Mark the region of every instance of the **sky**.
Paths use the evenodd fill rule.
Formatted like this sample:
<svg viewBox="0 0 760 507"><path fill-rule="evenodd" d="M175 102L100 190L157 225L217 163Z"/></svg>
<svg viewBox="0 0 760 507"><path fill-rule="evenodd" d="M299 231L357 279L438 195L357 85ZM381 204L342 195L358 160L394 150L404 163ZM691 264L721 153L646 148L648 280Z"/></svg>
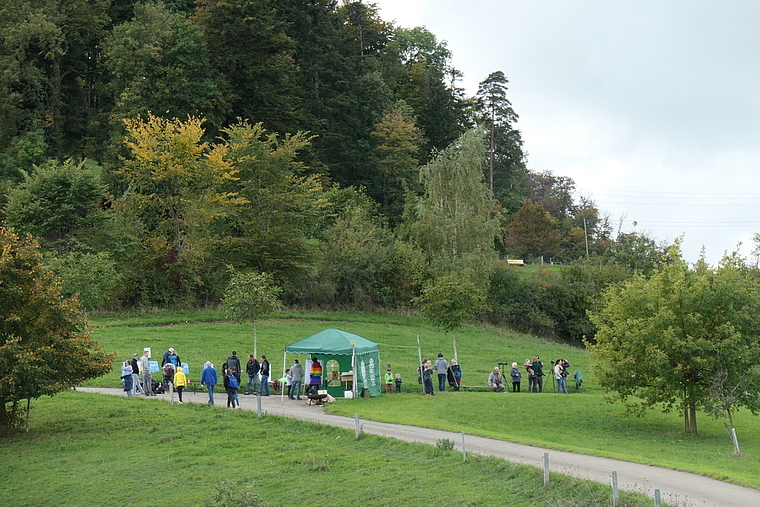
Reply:
<svg viewBox="0 0 760 507"><path fill-rule="evenodd" d="M494 71L502 70L509 80L508 97L520 118L516 126L522 133L531 171L547 171L574 179L578 196L593 198L601 212L609 215L615 231L644 233L660 242L671 243L681 235L684 258L695 263L704 248L706 260L715 266L725 253L737 250L753 262L754 234L760 232L760 27L760 2L749 0L706 1L700 0L573 0L370 0L379 7L381 17L403 27L425 26L450 48L453 66L465 74L461 84L472 97L481 81Z"/></svg>

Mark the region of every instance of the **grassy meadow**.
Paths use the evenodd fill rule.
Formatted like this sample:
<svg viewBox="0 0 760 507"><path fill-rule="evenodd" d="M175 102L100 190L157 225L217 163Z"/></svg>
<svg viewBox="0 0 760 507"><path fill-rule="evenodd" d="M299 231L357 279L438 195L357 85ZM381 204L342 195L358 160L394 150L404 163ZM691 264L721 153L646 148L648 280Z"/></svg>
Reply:
<svg viewBox="0 0 760 507"><path fill-rule="evenodd" d="M259 506L313 505L386 507L391 506L454 507L502 504L517 507L600 507L609 505L610 487L553 474L549 487L543 487L543 472L537 468L512 464L500 459L470 454L464 463L460 452L369 435L355 441L353 431L271 416L259 420L254 412L232 410L200 404L169 405L161 400L107 396L70 391L34 402L32 431L28 434L16 434L2 441L4 459L0 461L0 496L6 505L76 507L174 505L192 506L219 505L242 507ZM236 492L249 490L260 496L260 503L244 502L240 498L223 504L207 502L212 494L227 480ZM653 501L640 495L621 494L622 507L646 507Z"/></svg>
<svg viewBox="0 0 760 507"><path fill-rule="evenodd" d="M463 465L459 453L365 436L355 443L351 432L272 417L258 421L253 414L187 404L173 407L143 399L111 398L68 391L53 398L34 401L30 434L14 436L3 444L10 459L0 465L0 477L34 477L24 472L53 469L61 472L64 482L78 474L94 478L82 485L88 493L104 495L97 483L103 476L115 498L124 498L137 488L177 491L186 505L198 505L224 477L240 485L252 483L267 505L282 505L308 493L310 480L330 478L337 485L319 488L321 497L333 504L402 505L398 497L423 505L483 505L497 499L508 505L598 505L588 500L609 490L580 482L560 502L543 490L539 471L485 458L470 459ZM746 412L737 413L736 424L743 457L733 457L733 449L721 422L699 414L700 435L683 434L680 415L652 412L643 419L623 417L621 406L607 404L590 371L590 359L584 350L490 327L467 326L456 332L464 385L485 385L488 374L497 362L521 362L539 354L548 369L550 360L561 357L571 361L571 373L580 368L586 382L579 393L569 383L570 395L518 393L448 392L432 397L421 396L415 373L418 362L417 340L425 357L433 358L440 352L452 359L451 338L412 315L311 312L284 312L258 323L258 352L269 355L274 376L281 376L284 346L333 326L380 343L380 360L404 377L404 393L368 399L340 400L324 408L330 413L441 429L685 470L760 489L760 420ZM219 367L233 349L243 361L253 348L252 325L226 323L218 312L209 310L93 318L94 338L122 361L150 346L155 360L171 345L190 366L190 380L197 380L204 362L210 360ZM0 481L2 498L25 499L28 490L55 488L55 481L49 487L30 480ZM116 368L109 375L89 382L90 386L121 387ZM444 504L436 493L439 482L446 483ZM13 505L39 505L30 499L17 501ZM489 473L483 470L499 470L490 485ZM287 365L300 356L288 354ZM552 380L547 377L547 392L552 390ZM119 482L129 473L131 481Z"/></svg>

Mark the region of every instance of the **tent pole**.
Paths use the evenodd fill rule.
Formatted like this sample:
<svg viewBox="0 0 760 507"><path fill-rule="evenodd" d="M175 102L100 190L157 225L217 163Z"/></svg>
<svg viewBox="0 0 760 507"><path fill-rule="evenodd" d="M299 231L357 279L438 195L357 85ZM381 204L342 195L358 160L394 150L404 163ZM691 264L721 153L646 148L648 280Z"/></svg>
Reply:
<svg viewBox="0 0 760 507"><path fill-rule="evenodd" d="M286 360L287 354L287 349L284 353L283 362L283 374L281 378L285 378L286 363L287 359ZM283 400L285 391L285 386L284 383L281 389L281 400Z"/></svg>
<svg viewBox="0 0 760 507"><path fill-rule="evenodd" d="M352 343L352 363L353 381L352 385L353 399L356 399L358 391L357 388L358 376L358 372L356 366L356 350L355 343Z"/></svg>
<svg viewBox="0 0 760 507"><path fill-rule="evenodd" d="M423 375L422 368L422 364L421 360L422 360L421 352L420 339L418 334L417 336L418 350L418 357L419 373L421 388L421 392L423 393L425 392Z"/></svg>

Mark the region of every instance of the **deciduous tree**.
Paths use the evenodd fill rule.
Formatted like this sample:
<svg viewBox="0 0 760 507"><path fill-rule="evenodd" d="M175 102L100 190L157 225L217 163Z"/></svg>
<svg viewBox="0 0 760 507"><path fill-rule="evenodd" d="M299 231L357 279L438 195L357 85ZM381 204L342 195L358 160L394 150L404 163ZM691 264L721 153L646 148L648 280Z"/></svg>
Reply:
<svg viewBox="0 0 760 507"><path fill-rule="evenodd" d="M677 244L670 248L667 261L649 278L639 275L620 286L610 288L605 294L603 306L592 314L592 321L597 327L596 344L588 344L595 362L594 368L601 385L616 399L623 401L631 412L640 414L656 405L667 411L675 409L683 412L685 431L697 433L697 409L711 407L710 388L721 371L725 374L724 385L735 385L743 376L750 379L738 395L735 406L743 406L756 413L760 396L760 380L756 368L760 360L760 325L756 319L760 297L760 290L756 273L745 270L743 260L734 255L723 259L717 269L711 269L702 259L692 268L683 260Z"/></svg>
<svg viewBox="0 0 760 507"><path fill-rule="evenodd" d="M110 370L113 358L91 339L86 321L79 309L77 299L62 298L60 281L44 266L38 244L29 236L21 238L8 229L0 228L0 328L0 431L7 432L20 425L19 402L25 399L30 401L44 395L54 395L89 379L103 375Z"/></svg>
<svg viewBox="0 0 760 507"><path fill-rule="evenodd" d="M281 289L274 284L272 275L268 273L249 272L245 273L234 272L226 289L223 298L223 307L228 317L236 322L251 321L253 329L253 351L254 357L258 357L257 348L257 337L256 320L279 309L282 305L279 296Z"/></svg>

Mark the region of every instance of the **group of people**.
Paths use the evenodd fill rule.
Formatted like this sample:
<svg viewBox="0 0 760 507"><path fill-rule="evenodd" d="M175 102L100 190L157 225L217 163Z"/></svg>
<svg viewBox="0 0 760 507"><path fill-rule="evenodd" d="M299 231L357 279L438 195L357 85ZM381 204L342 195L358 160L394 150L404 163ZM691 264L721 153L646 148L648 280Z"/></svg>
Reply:
<svg viewBox="0 0 760 507"><path fill-rule="evenodd" d="M456 359L452 359L450 365L444 358L443 353L438 353L437 358L434 365L429 359L424 359L418 369L419 380L423 385L425 395L434 395L433 382L433 371L437 372L438 382L438 388L441 393L446 390L447 382L454 391L459 391L461 387L462 373L461 367Z"/></svg>
<svg viewBox="0 0 760 507"><path fill-rule="evenodd" d="M524 369L528 376L528 392L537 393L543 392L544 384L544 380L543 363L537 355L531 359L527 359L523 364ZM570 365L568 361L564 359L558 359L552 362L552 373L556 382L556 389L558 393L568 393L566 383L566 379L569 375L569 369ZM488 386L492 391L501 392L506 389L505 375L501 373L500 369L498 366L493 369L488 378ZM512 384L512 392L521 392L522 373L517 362L512 362L509 374ZM580 377L580 370L575 373L576 379L576 385L579 386L582 381L582 377ZM504 365L508 363L498 363Z"/></svg>
<svg viewBox="0 0 760 507"><path fill-rule="evenodd" d="M184 389L187 385L187 377L183 370L181 361L174 348L169 348L163 355L161 363L161 370L163 374L163 382L161 383L153 379L150 362L150 350L144 350L143 354L138 360L138 353L133 354L132 359L122 363L121 372L121 377L123 388L129 398L138 392L147 396L154 396L164 392L170 383L178 394L179 402L183 403L182 396Z"/></svg>

